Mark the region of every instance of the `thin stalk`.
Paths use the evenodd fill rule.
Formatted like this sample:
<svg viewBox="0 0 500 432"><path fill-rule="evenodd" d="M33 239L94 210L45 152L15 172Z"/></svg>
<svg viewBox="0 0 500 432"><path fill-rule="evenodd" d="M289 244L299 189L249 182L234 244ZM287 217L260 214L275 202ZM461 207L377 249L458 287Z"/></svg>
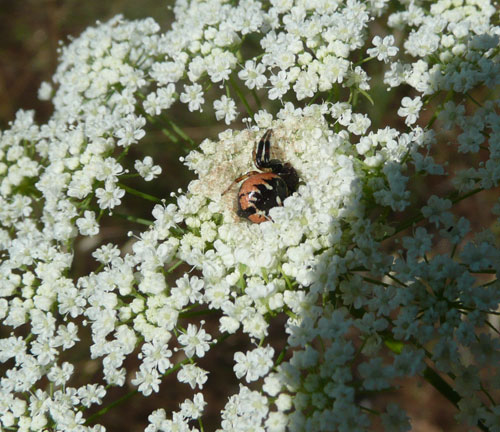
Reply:
<svg viewBox="0 0 500 432"><path fill-rule="evenodd" d="M94 420L101 416L105 414L111 409L121 404L129 399L133 396L138 393L138 389L136 389L132 391L112 402L97 412L92 415L86 420L84 424L87 425L91 424Z"/></svg>
<svg viewBox="0 0 500 432"><path fill-rule="evenodd" d="M185 262L183 260L179 260L166 270L167 273L171 273L174 270L179 266Z"/></svg>
<svg viewBox="0 0 500 432"><path fill-rule="evenodd" d="M176 144L180 141L179 140L176 136L160 123L159 119L147 113L146 112L142 107L139 107L139 112L151 123L158 126L163 134L170 140Z"/></svg>
<svg viewBox="0 0 500 432"><path fill-rule="evenodd" d="M188 142L190 146L194 146L195 145L195 141L184 132L181 127L177 125L174 121L167 117L165 117L165 119L174 131L178 135L184 140Z"/></svg>
<svg viewBox="0 0 500 432"><path fill-rule="evenodd" d="M255 89L252 89L251 92L259 110L262 109L262 104L258 95Z"/></svg>
<svg viewBox="0 0 500 432"><path fill-rule="evenodd" d="M150 201L157 203L161 203L163 201L162 200L156 197L149 194L144 193L140 191L125 185L121 183L118 183L118 186L125 190L126 192L144 199Z"/></svg>
<svg viewBox="0 0 500 432"><path fill-rule="evenodd" d="M490 394L484 387L481 383L480 385L481 391L484 393L489 400L492 405L494 406L498 405L497 404L495 400Z"/></svg>
<svg viewBox="0 0 500 432"><path fill-rule="evenodd" d="M423 373L424 378L435 388L447 399L454 405L458 408L458 403L461 399L459 394L435 371L427 365Z"/></svg>
<svg viewBox="0 0 500 432"><path fill-rule="evenodd" d="M380 412L375 410L362 405L358 405L360 409L369 413L370 414L380 416Z"/></svg>
<svg viewBox="0 0 500 432"><path fill-rule="evenodd" d="M398 283L400 285L404 287L407 287L407 285L401 281L396 278L395 276L390 274L391 273L386 273L386 276Z"/></svg>
<svg viewBox="0 0 500 432"><path fill-rule="evenodd" d="M154 222L141 218L130 215L123 214L121 213L113 212L113 215L115 215L123 219L136 223L143 225L148 226L152 225Z"/></svg>
<svg viewBox="0 0 500 432"><path fill-rule="evenodd" d="M363 277L363 280L372 284L387 287L391 286L391 284L388 284L378 280L367 277Z"/></svg>
<svg viewBox="0 0 500 432"><path fill-rule="evenodd" d="M212 315L219 313L219 311L215 309L201 309L203 310L193 311L183 312L179 313L179 318L192 318L197 316L201 316Z"/></svg>
<svg viewBox="0 0 500 432"><path fill-rule="evenodd" d="M307 104L309 106L313 104L315 100L319 97L320 93L321 92L316 92L315 94L310 100Z"/></svg>
<svg viewBox="0 0 500 432"><path fill-rule="evenodd" d="M176 144L179 142L179 139L166 128L162 127L164 128L161 128L161 132L169 139Z"/></svg>
<svg viewBox="0 0 500 432"><path fill-rule="evenodd" d="M355 67L372 60L376 57L368 57L354 64L353 67Z"/></svg>
<svg viewBox="0 0 500 432"><path fill-rule="evenodd" d="M475 104L480 107L482 107L482 104L474 98L468 93L465 93L466 97L467 97Z"/></svg>
<svg viewBox="0 0 500 432"><path fill-rule="evenodd" d="M423 373L424 378L437 390L447 399L454 405L458 408L458 403L460 402L461 398L459 394L436 372L431 368L427 366ZM477 425L482 431L489 432L489 430L483 423L479 421Z"/></svg>
<svg viewBox="0 0 500 432"><path fill-rule="evenodd" d="M275 362L275 367L279 366L282 362L285 356L288 347L285 347L280 353L278 356L278 357Z"/></svg>
<svg viewBox="0 0 500 432"><path fill-rule="evenodd" d="M486 320L485 319L485 324L493 330L491 331L493 331L499 335L500 335L500 331L496 329L496 327L488 321Z"/></svg>
<svg viewBox="0 0 500 432"><path fill-rule="evenodd" d="M237 84L232 76L229 76L229 81L232 87L242 102L249 116L253 118L254 116L253 110L251 109L249 104L245 96Z"/></svg>

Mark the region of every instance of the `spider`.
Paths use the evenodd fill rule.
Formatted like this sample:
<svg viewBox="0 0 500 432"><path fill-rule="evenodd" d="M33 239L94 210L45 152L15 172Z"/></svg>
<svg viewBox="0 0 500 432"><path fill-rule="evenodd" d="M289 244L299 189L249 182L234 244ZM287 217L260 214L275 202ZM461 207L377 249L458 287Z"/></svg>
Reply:
<svg viewBox="0 0 500 432"><path fill-rule="evenodd" d="M228 188L224 191L223 195L229 191L234 185L244 180L240 187L238 194L238 208L237 212L238 216L245 218L254 223L261 223L271 219L268 214L271 208L282 205L285 198L289 196L296 190L299 180L298 174L291 164L287 162L284 163L277 159L270 159L270 139L272 135L272 129L268 129L253 150L253 159L255 167L261 171L268 170L264 172L256 171L251 171L246 173L235 179Z"/></svg>

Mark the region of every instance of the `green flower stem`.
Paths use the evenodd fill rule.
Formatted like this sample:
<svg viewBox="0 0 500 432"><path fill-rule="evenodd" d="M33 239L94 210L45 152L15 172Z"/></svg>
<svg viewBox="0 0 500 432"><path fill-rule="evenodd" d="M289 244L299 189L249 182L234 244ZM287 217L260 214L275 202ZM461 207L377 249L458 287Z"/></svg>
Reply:
<svg viewBox="0 0 500 432"><path fill-rule="evenodd" d="M431 368L428 365L423 372L423 376L427 382L431 384L435 388L454 405L458 408L458 403L461 399L459 395L439 374Z"/></svg>
<svg viewBox="0 0 500 432"><path fill-rule="evenodd" d="M179 139L171 132L165 127L164 127L153 117L147 114L146 115L147 119L152 123L158 125L160 125L160 129L163 134L172 142L176 144L179 143Z"/></svg>
<svg viewBox="0 0 500 432"><path fill-rule="evenodd" d="M289 278L287 276L284 272L281 266L280 265L279 269L283 278L284 279L288 289L293 289L293 285Z"/></svg>
<svg viewBox="0 0 500 432"><path fill-rule="evenodd" d="M453 199L451 199L453 205L475 194L484 190L483 188L477 188L467 193L462 196L457 197Z"/></svg>
<svg viewBox="0 0 500 432"><path fill-rule="evenodd" d="M251 92L259 110L262 109L262 104L258 95L255 89L255 88L251 90Z"/></svg>
<svg viewBox="0 0 500 432"><path fill-rule="evenodd" d="M391 273L386 273L386 276L393 280L397 283L403 287L407 287L408 286L393 275L389 274Z"/></svg>
<svg viewBox="0 0 500 432"><path fill-rule="evenodd" d="M163 201L162 200L158 198L148 194L142 192L128 186L124 185L124 184L119 182L118 185L120 187L130 194L137 196L146 200L151 201L156 203L160 203Z"/></svg>
<svg viewBox="0 0 500 432"><path fill-rule="evenodd" d="M282 362L283 361L286 354L288 350L288 346L285 346L280 353L277 358L275 362L275 367L279 366Z"/></svg>
<svg viewBox="0 0 500 432"><path fill-rule="evenodd" d="M380 416L380 412L362 405L358 405L361 410L365 411L370 414L378 416Z"/></svg>
<svg viewBox="0 0 500 432"><path fill-rule="evenodd" d="M269 283L269 279L268 277L267 270L265 268L261 268L262 276L265 282L268 283Z"/></svg>
<svg viewBox="0 0 500 432"><path fill-rule="evenodd" d="M366 344L368 339L366 338L365 338L354 354L353 357L354 360L358 359L360 354L361 354Z"/></svg>
<svg viewBox="0 0 500 432"><path fill-rule="evenodd" d="M141 176L137 173L130 173L128 174L124 174L120 175L121 180L122 179L127 178L136 178Z"/></svg>
<svg viewBox="0 0 500 432"><path fill-rule="evenodd" d="M437 111L436 109L435 111L428 123L427 122L426 128L431 128L436 120L437 120L439 113L438 109Z"/></svg>
<svg viewBox="0 0 500 432"><path fill-rule="evenodd" d="M160 120L156 117L154 117L146 112L142 106L138 106L138 110L150 123L155 125L159 127L162 133L170 140L174 143L176 144L180 141L179 140L176 136L165 127L164 126L164 122L160 122ZM144 95L141 94L141 98L145 99Z"/></svg>
<svg viewBox="0 0 500 432"><path fill-rule="evenodd" d="M366 91L362 89L358 89L359 93L363 95L371 104L373 107L375 104L372 98L367 91Z"/></svg>
<svg viewBox="0 0 500 432"><path fill-rule="evenodd" d="M424 378L437 390L452 403L458 408L458 404L461 399L460 395L436 372L431 368L427 366L423 373ZM477 426L483 431L488 432L489 430L482 422L478 422Z"/></svg>
<svg viewBox="0 0 500 432"><path fill-rule="evenodd" d="M161 131L168 139L177 144L179 141L179 139L167 129L165 128L161 128Z"/></svg>
<svg viewBox="0 0 500 432"><path fill-rule="evenodd" d="M170 273L182 264L185 262L183 260L179 260L170 267L165 271L168 273Z"/></svg>
<svg viewBox="0 0 500 432"><path fill-rule="evenodd" d="M315 100L319 97L320 93L321 92L316 92L312 98L311 98L307 104L309 106L313 104Z"/></svg>
<svg viewBox="0 0 500 432"><path fill-rule="evenodd" d="M118 161L124 160L122 159L128 154L129 150L130 147L127 147L118 155L117 160Z"/></svg>
<svg viewBox="0 0 500 432"><path fill-rule="evenodd" d="M254 113L249 104L245 96L241 90L238 86L235 80L232 75L230 75L229 80L230 83L232 87L244 105L249 116L253 118L254 117Z"/></svg>
<svg viewBox="0 0 500 432"><path fill-rule="evenodd" d="M475 104L479 107L482 107L482 104L473 97L468 93L465 93L466 97L468 98Z"/></svg>
<svg viewBox="0 0 500 432"><path fill-rule="evenodd" d="M83 201L75 203L78 208L79 206L81 210L79 211L78 216L81 217L84 213L85 211L89 209L89 206L94 196L94 192L91 192Z"/></svg>
<svg viewBox="0 0 500 432"><path fill-rule="evenodd" d="M195 141L184 132L180 126L179 126L173 121L169 118L168 117L164 117L166 121L169 125L174 131L179 136L184 140L189 143L190 146L193 147L196 145Z"/></svg>
<svg viewBox="0 0 500 432"><path fill-rule="evenodd" d="M452 251L450 255L450 258L454 259L452 258L454 258L456 253L458 249L458 245L456 243L453 247Z"/></svg>
<svg viewBox="0 0 500 432"><path fill-rule="evenodd" d="M486 396L489 400L493 406L496 406L497 404L495 400L491 395L484 387L482 383L480 385L481 390Z"/></svg>
<svg viewBox="0 0 500 432"><path fill-rule="evenodd" d="M391 286L391 284L388 284L381 281L364 276L363 275L363 280L364 280L368 282L373 284L382 286L387 287Z"/></svg>
<svg viewBox="0 0 500 432"><path fill-rule="evenodd" d="M132 222L147 226L149 226L153 224L153 222L148 220L130 215L114 212L113 215L115 215L121 218L129 221Z"/></svg>
<svg viewBox="0 0 500 432"><path fill-rule="evenodd" d="M492 329L491 330L499 335L500 335L500 331L492 324L489 321L485 320L485 324L489 327Z"/></svg>
<svg viewBox="0 0 500 432"><path fill-rule="evenodd" d="M469 312L477 310L482 313L486 314L497 315L495 316L500 316L500 312L493 311L489 310L485 310L473 308L467 309L468 308L463 308L463 310ZM465 312L460 311L463 313Z"/></svg>
<svg viewBox="0 0 500 432"><path fill-rule="evenodd" d="M179 313L179 318L191 318L199 316L204 316L218 314L219 312L218 310L214 309L202 309L202 310L183 312Z"/></svg>
<svg viewBox="0 0 500 432"><path fill-rule="evenodd" d="M347 101L348 105L349 103L354 109L355 103L353 103L353 99L357 89L353 88L349 90L349 96Z"/></svg>
<svg viewBox="0 0 500 432"><path fill-rule="evenodd" d="M498 282L500 280L496 278L492 280L483 284L480 284L479 286L484 288L485 287L492 285ZM495 273L490 270L489 269L488 273L491 272L492 274ZM471 273L473 273L472 271ZM494 313L493 311L492 313Z"/></svg>
<svg viewBox="0 0 500 432"><path fill-rule="evenodd" d="M104 209L100 209L98 215L96 219L97 222L99 222L104 214L105 214L105 210Z"/></svg>
<svg viewBox="0 0 500 432"><path fill-rule="evenodd" d="M454 91L450 90L446 95L444 100L443 101L439 106L439 107L434 110L434 113L429 121L425 127L425 129L430 129L438 117L439 113L443 110L444 106L444 104L451 100L452 99L454 95ZM426 105L431 101L432 97L429 97L429 98L425 100L425 105Z"/></svg>
<svg viewBox="0 0 500 432"><path fill-rule="evenodd" d="M372 57L368 57L360 61L359 61L353 65L353 68L355 68L355 67L372 60L376 57L370 56Z"/></svg>
<svg viewBox="0 0 500 432"><path fill-rule="evenodd" d="M138 393L137 389L134 390L117 399L106 406L94 414L89 417L85 422L84 424L87 425L91 424L94 420L105 414L110 410L116 406L120 405Z"/></svg>

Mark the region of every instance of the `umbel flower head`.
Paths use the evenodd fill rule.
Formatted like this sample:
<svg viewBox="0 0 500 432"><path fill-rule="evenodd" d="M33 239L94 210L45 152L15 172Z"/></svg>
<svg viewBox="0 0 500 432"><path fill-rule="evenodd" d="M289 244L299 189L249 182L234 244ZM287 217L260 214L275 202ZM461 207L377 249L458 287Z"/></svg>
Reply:
<svg viewBox="0 0 500 432"><path fill-rule="evenodd" d="M211 266L220 266L231 285L242 276L241 269L245 268L249 275L261 276L264 271L268 277L280 276L282 271L293 277L306 270L317 251L332 246L342 233L338 221L344 216L355 218L354 209L358 207L361 194L356 165L352 156L352 147L347 144L347 136L330 130L322 112L327 106L312 106L303 112L299 109L291 111L285 109L280 112L276 121L265 121L264 126L238 132L230 130L219 135L219 142L205 140L200 146L200 150L191 152L184 161L199 177L188 185L188 193L178 198L178 213L191 226L198 227L203 247L195 249L189 247L190 239L180 241L180 251L190 251L181 257L189 263L202 266L207 254L207 242L213 243L208 260ZM254 169L252 157L255 142L264 134L265 128L273 128L272 157L291 163L300 176L299 190L283 201L283 205L270 209L270 220L261 224L252 224L236 215L238 186L234 186L228 193L223 193L240 174ZM204 238L204 227L215 222L213 229L215 236Z"/></svg>

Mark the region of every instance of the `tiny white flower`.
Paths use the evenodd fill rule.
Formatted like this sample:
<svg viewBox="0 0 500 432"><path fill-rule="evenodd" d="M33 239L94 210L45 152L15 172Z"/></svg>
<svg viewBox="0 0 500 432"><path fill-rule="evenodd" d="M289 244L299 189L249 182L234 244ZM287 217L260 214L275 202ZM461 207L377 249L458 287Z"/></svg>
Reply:
<svg viewBox="0 0 500 432"><path fill-rule="evenodd" d="M389 60L389 57L392 57L396 55L398 51L398 48L394 46L394 36L390 35L383 38L383 39L379 36L375 36L372 41L374 47L367 50L368 55L372 57L376 57L380 61L384 61L386 64Z"/></svg>
<svg viewBox="0 0 500 432"><path fill-rule="evenodd" d="M271 86L268 95L270 100L279 99L289 90L289 81L287 73L285 71L281 71L277 74L270 77Z"/></svg>
<svg viewBox="0 0 500 432"><path fill-rule="evenodd" d="M180 96L180 101L188 104L188 108L191 112L200 110L202 112L201 106L205 101L203 95L202 86L196 83L190 86L184 85L184 92Z"/></svg>
<svg viewBox="0 0 500 432"><path fill-rule="evenodd" d="M102 264L109 264L112 260L120 255L120 251L117 246L111 243L103 245L95 250L91 255Z"/></svg>
<svg viewBox="0 0 500 432"><path fill-rule="evenodd" d="M257 64L253 60L249 60L245 62L245 67L238 73L238 77L245 82L245 85L250 89L258 89L262 88L267 81L267 77L263 74L266 70L265 66L261 63Z"/></svg>
<svg viewBox="0 0 500 432"><path fill-rule="evenodd" d="M50 83L43 81L45 82L42 82L38 91L38 98L41 100L45 101L50 100L51 96L52 96L53 90L52 86Z"/></svg>
<svg viewBox="0 0 500 432"><path fill-rule="evenodd" d="M145 125L146 121L142 116L137 117L133 115L130 115L125 118L121 128L116 131L115 136L119 139L117 143L118 146L128 147L132 144L137 143L140 139L144 137L145 131L141 128Z"/></svg>
<svg viewBox="0 0 500 432"><path fill-rule="evenodd" d="M146 156L143 161L137 160L135 162L134 167L145 181L150 181L157 177L162 172L162 168L158 165L153 165L153 160L150 156Z"/></svg>
<svg viewBox="0 0 500 432"><path fill-rule="evenodd" d="M131 381L133 385L137 386L139 391L145 396L149 396L154 390L155 393L159 391L159 385L161 382L161 377L159 373L156 369L151 369L147 368L144 364L142 364L139 371L136 372L136 376Z"/></svg>
<svg viewBox="0 0 500 432"><path fill-rule="evenodd" d="M76 225L78 226L80 234L88 236L93 236L99 233L99 225L96 220L95 214L93 211L85 210L84 217L80 218L76 220Z"/></svg>
<svg viewBox="0 0 500 432"><path fill-rule="evenodd" d="M194 395L193 400L186 399L181 405L181 412L183 416L187 419L198 419L202 415L204 408L207 404L205 401L202 393L198 393Z"/></svg>
<svg viewBox="0 0 500 432"><path fill-rule="evenodd" d="M215 110L216 119L219 120L223 119L228 126L237 116L236 104L233 99L227 97L227 96L223 95L219 100L214 100L213 106Z"/></svg>
<svg viewBox="0 0 500 432"><path fill-rule="evenodd" d="M168 347L167 343L155 337L151 343L145 343L142 348L143 360L145 365L150 369L156 368L162 375L171 367L171 363L170 358L172 355L172 351Z"/></svg>
<svg viewBox="0 0 500 432"><path fill-rule="evenodd" d="M397 112L400 117L406 117L405 123L409 126L413 124L417 121L420 111L423 105L422 101L420 96L418 96L413 99L406 97L403 98L401 104L402 105Z"/></svg>
<svg viewBox="0 0 500 432"><path fill-rule="evenodd" d="M422 207L422 215L428 219L430 223L434 223L437 228L441 224L447 225L446 222L450 215L447 211L451 208L452 204L450 200L446 199L442 199L435 195L433 195L427 200L427 205Z"/></svg>
<svg viewBox="0 0 500 432"><path fill-rule="evenodd" d="M98 199L99 208L104 209L111 209L117 206L121 203L121 198L124 196L125 192L124 190L116 186L115 183L106 180L105 184L105 188L100 188L96 189L96 196Z"/></svg>
<svg viewBox="0 0 500 432"><path fill-rule="evenodd" d="M198 329L194 324L189 324L187 330L178 337L179 343L184 346L184 351L187 357L190 358L194 356L195 353L197 357L203 357L210 347L209 343L212 339L211 335L207 333L203 328Z"/></svg>
<svg viewBox="0 0 500 432"><path fill-rule="evenodd" d="M189 384L193 390L197 385L201 389L206 382L208 378L208 372L193 364L183 364L178 374L178 378L179 382L183 382Z"/></svg>

